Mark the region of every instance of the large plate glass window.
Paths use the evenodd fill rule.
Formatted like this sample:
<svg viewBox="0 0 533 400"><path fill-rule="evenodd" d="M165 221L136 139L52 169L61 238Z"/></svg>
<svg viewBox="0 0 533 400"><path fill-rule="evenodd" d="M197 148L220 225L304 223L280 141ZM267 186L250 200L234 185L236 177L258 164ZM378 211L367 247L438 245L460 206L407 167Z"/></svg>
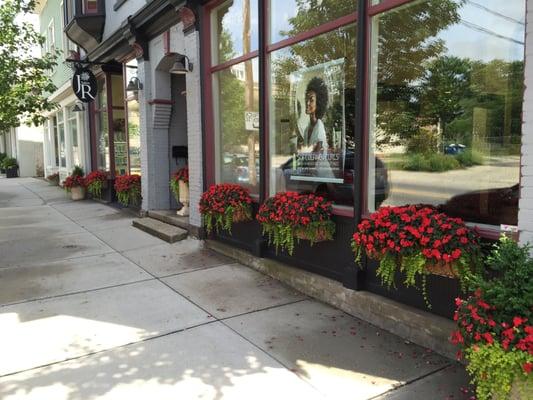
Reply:
<svg viewBox="0 0 533 400"><path fill-rule="evenodd" d="M258 47L257 21L257 1L251 0L226 1L211 12L212 50L212 73L215 147L215 179L217 183L237 183L249 188L252 194L259 194L259 97L258 60L256 51Z"/></svg>
<svg viewBox="0 0 533 400"><path fill-rule="evenodd" d="M354 180L355 92L356 26L352 24L271 53L270 76L270 194L282 191L293 191L311 193L320 193L337 204L353 206Z"/></svg>
<svg viewBox="0 0 533 400"><path fill-rule="evenodd" d="M141 174L141 164L140 155L141 151L140 134L140 114L138 96L138 92L126 92L127 124L128 145L129 165L130 174ZM135 59L128 62L125 66L125 78L126 85L132 78L137 77L137 60Z"/></svg>
<svg viewBox="0 0 533 400"><path fill-rule="evenodd" d="M519 189L521 122L524 70L525 0L487 0L480 2L457 0L417 1L377 15L372 19L369 117L370 127L368 190L367 206L370 212L382 205L394 205L424 203L439 207L444 211L472 222L492 225L517 224Z"/></svg>
<svg viewBox="0 0 533 400"><path fill-rule="evenodd" d="M105 78L98 81L98 94L96 107L96 149L97 169L105 171L110 171L109 144L109 128L107 106L107 91Z"/></svg>

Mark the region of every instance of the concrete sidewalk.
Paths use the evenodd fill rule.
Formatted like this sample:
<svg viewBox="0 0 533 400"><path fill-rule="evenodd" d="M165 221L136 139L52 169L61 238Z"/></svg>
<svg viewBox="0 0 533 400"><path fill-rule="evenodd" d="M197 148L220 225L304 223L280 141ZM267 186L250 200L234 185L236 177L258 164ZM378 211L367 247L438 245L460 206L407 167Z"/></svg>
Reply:
<svg viewBox="0 0 533 400"><path fill-rule="evenodd" d="M71 202L60 189L37 179L0 179L0 399L78 400L93 399L324 399L392 399L397 400L468 399L467 378L461 366L432 352L302 295L259 273L203 248L202 243L194 239L168 244L132 227L130 215L112 207L91 201Z"/></svg>

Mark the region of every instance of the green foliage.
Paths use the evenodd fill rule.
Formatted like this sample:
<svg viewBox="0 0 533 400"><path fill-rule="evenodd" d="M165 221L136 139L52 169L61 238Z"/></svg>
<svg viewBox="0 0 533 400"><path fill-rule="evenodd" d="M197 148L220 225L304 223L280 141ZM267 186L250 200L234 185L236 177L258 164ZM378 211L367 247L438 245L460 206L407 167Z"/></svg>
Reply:
<svg viewBox="0 0 533 400"><path fill-rule="evenodd" d="M531 399L533 395L532 391L533 385L532 379L523 371L522 366L527 362L531 362L533 358L526 352L515 349L511 351L505 351L498 342L491 345L472 346L465 351L465 357L469 362L466 368L472 377L472 383L476 385L476 390L477 400L491 400L496 399L501 400L508 399L510 395L513 383L517 383L518 389L522 399Z"/></svg>
<svg viewBox="0 0 533 400"><path fill-rule="evenodd" d="M263 234L268 236L269 245L274 245L276 253L281 249L286 251L289 255L293 254L296 242L302 239L309 240L311 245L323 240L333 240L333 236L335 232L335 223L332 221L314 221L305 226L295 226L286 224L274 223L262 223L262 230Z"/></svg>
<svg viewBox="0 0 533 400"><path fill-rule="evenodd" d="M134 186L132 186L129 190L120 192L116 192L119 203L126 207L130 206L131 205L137 205L140 203L141 197L141 192L140 187Z"/></svg>
<svg viewBox="0 0 533 400"><path fill-rule="evenodd" d="M387 252L384 257L380 259L379 266L376 271L376 276L381 279L381 283L389 289L394 286L394 278L396 273L397 267L397 261L395 257L391 254Z"/></svg>
<svg viewBox="0 0 533 400"><path fill-rule="evenodd" d="M46 120L41 112L53 110L54 106L47 98L47 93L53 92L55 88L48 73L56 64L57 54L46 54L40 57L34 54L34 47L43 45L45 41L44 37L37 32L31 24L20 18L28 15L34 11L36 0L5 0L0 3L0 133L23 123L38 125Z"/></svg>
<svg viewBox="0 0 533 400"><path fill-rule="evenodd" d="M17 161L15 158L9 157L5 157L2 161L2 163L1 164L3 169L7 169L11 168L19 166L18 165Z"/></svg>
<svg viewBox="0 0 533 400"><path fill-rule="evenodd" d="M459 162L462 167L469 167L477 165L484 165L484 159L483 155L479 152L474 150L467 150L459 154L455 155L456 160Z"/></svg>
<svg viewBox="0 0 533 400"><path fill-rule="evenodd" d="M495 307L494 316L503 320L508 320L516 315L533 320L533 259L530 255L531 247L518 245L515 241L504 236L494 247L486 261L486 271L484 275L477 274L471 284L472 288L480 288L486 301Z"/></svg>
<svg viewBox="0 0 533 400"><path fill-rule="evenodd" d="M472 150L468 150L458 155L447 155L439 153L417 153L409 154L404 162L398 166L402 169L412 171L439 172L443 172L478 165L482 165L484 162L482 153Z"/></svg>
<svg viewBox="0 0 533 400"><path fill-rule="evenodd" d="M92 196L100 199L102 196L102 191L104 182L103 182L99 180L95 180L93 181L87 185L87 190Z"/></svg>
<svg viewBox="0 0 533 400"><path fill-rule="evenodd" d="M211 213L207 212L203 214L207 233L210 234L214 230L218 233L221 231L225 231L229 234L231 234L231 230L235 217L238 216L239 221L251 220L252 216L252 211L250 205L246 204L242 204L240 207L228 206L225 208L224 213Z"/></svg>
<svg viewBox="0 0 533 400"><path fill-rule="evenodd" d="M77 165L75 165L70 175L71 176L77 176L82 177L84 176L84 172L83 168Z"/></svg>
<svg viewBox="0 0 533 400"><path fill-rule="evenodd" d="M417 153L428 154L437 152L439 139L436 131L431 129L421 129L412 135L407 141L407 153Z"/></svg>
<svg viewBox="0 0 533 400"><path fill-rule="evenodd" d="M410 155L404 164L402 169L413 171L442 172L461 168L460 162L455 157L438 153L433 153L431 154L414 154Z"/></svg>

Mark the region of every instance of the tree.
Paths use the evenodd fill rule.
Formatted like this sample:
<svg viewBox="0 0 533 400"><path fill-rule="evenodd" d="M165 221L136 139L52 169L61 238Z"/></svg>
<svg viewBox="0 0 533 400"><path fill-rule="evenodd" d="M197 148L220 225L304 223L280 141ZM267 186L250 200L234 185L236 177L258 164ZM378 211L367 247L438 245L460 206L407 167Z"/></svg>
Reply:
<svg viewBox="0 0 533 400"><path fill-rule="evenodd" d="M23 123L38 125L44 122L43 111L51 111L55 105L47 99L47 94L52 92L56 89L47 73L56 65L56 54L46 54L40 57L33 55L35 48L44 44L44 37L36 32L32 24L24 20L34 9L36 0L3 0L0 4L0 132L4 132L12 127L16 127Z"/></svg>

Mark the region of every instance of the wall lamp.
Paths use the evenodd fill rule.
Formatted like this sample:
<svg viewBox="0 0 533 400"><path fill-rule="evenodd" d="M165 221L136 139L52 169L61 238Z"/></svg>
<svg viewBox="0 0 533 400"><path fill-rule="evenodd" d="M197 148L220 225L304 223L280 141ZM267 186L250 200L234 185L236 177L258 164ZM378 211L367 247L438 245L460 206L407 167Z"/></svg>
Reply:
<svg viewBox="0 0 533 400"><path fill-rule="evenodd" d="M136 92L143 89L143 86L138 77L134 77L132 78L131 78L126 88L126 91L129 92Z"/></svg>
<svg viewBox="0 0 533 400"><path fill-rule="evenodd" d="M82 103L80 102L76 102L74 106L72 107L71 112L81 112L85 111L85 109Z"/></svg>
<svg viewBox="0 0 533 400"><path fill-rule="evenodd" d="M173 65L171 69L168 71L172 74L185 74L188 72L192 72L193 70L193 63L191 63L189 59L186 55L178 54L176 56L176 60Z"/></svg>

